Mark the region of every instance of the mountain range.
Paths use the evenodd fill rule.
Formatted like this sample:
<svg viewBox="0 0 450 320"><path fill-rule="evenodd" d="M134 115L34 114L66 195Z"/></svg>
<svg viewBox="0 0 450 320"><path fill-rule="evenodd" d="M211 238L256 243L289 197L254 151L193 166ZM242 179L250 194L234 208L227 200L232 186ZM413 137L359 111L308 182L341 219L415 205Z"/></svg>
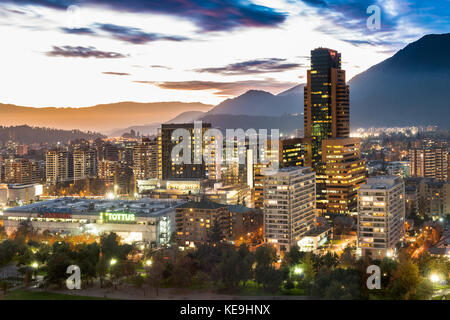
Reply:
<svg viewBox="0 0 450 320"><path fill-rule="evenodd" d="M111 136L120 135L133 129L143 134L154 134L161 123L191 122L197 119L207 121L220 128L279 128L283 131L303 128L303 94L304 84L300 84L277 95L258 90L251 90L235 98L226 100L216 106L199 103L166 102L160 103L143 103L125 102L82 108L34 108L0 104L0 125L18 125L23 124L68 129L92 130L104 132ZM350 80L351 128L381 126L436 125L446 128L450 128L450 59L447 54L450 50L450 34L435 34L425 36L407 46L391 57L361 73Z"/></svg>

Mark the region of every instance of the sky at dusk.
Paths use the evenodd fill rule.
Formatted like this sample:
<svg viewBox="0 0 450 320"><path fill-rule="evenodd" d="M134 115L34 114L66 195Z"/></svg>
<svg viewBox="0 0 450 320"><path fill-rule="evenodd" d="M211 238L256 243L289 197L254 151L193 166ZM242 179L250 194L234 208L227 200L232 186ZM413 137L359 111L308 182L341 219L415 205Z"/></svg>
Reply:
<svg viewBox="0 0 450 320"><path fill-rule="evenodd" d="M347 72L347 80L392 55L407 44L429 33L450 33L450 0L429 1L389 0L255 0L143 0L40 0L36 1L16 0L12 1L0 1L0 102L35 107L79 107L122 101L150 102L167 101L199 102L215 104L251 89L265 90L275 94L305 81L311 49L322 46L336 49L342 53L343 67ZM381 29L372 31L366 27L367 7L375 4L381 8Z"/></svg>

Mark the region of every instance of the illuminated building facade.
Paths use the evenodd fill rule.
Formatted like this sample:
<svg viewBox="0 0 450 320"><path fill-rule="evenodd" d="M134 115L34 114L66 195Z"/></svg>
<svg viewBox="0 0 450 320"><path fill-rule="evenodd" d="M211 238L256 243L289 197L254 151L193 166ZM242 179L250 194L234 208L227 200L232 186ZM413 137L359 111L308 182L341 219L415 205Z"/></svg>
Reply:
<svg viewBox="0 0 450 320"><path fill-rule="evenodd" d="M167 245L170 240L170 236L174 230L174 220L175 208L184 202L179 200L168 200L146 199L130 201L120 200L93 199L79 198L61 198L47 201L34 203L20 207L14 207L3 211L3 220L5 229L8 234L12 234L19 226L21 221L29 221L35 230L41 233L45 231L54 233L78 235L83 233L98 235L104 232L116 232L126 244L138 241L143 241L155 246Z"/></svg>
<svg viewBox="0 0 450 320"><path fill-rule="evenodd" d="M362 185L358 192L358 219L357 246L358 250L362 256L368 256L374 259L382 259L385 257L392 257L395 253L396 246L404 234L405 228L405 185L402 177L392 176L377 176L379 177L369 178L366 184Z"/></svg>
<svg viewBox="0 0 450 320"><path fill-rule="evenodd" d="M334 214L356 212L357 204L357 191L362 184L365 183L366 178L365 161L360 158L360 142L358 138L337 138L335 139L328 139L323 141L323 145L322 160L325 165L325 169L324 176L316 177L325 187L319 190L323 193L317 199L318 208L326 210L325 212Z"/></svg>
<svg viewBox="0 0 450 320"><path fill-rule="evenodd" d="M73 167L74 165L73 171L74 179L75 181L88 178L97 177L97 155L95 149L86 149L84 150L73 150Z"/></svg>
<svg viewBox="0 0 450 320"><path fill-rule="evenodd" d="M143 138L141 143L133 147L133 171L135 179L148 179L157 178L158 162L158 144L157 139L153 139Z"/></svg>
<svg viewBox="0 0 450 320"><path fill-rule="evenodd" d="M210 236L212 228L215 223L219 226L222 239L232 239L232 215L227 208L227 205L214 202L209 200L197 198L195 201L188 202L176 208L175 218L177 241L180 246L190 246L207 243L211 242Z"/></svg>
<svg viewBox="0 0 450 320"><path fill-rule="evenodd" d="M448 181L448 152L446 148L440 148L436 147L433 148L410 149L409 152L410 170L411 176L430 178L437 179L443 181Z"/></svg>
<svg viewBox="0 0 450 320"><path fill-rule="evenodd" d="M307 232L315 228L315 213L316 195L315 174L309 167L291 167L279 169L277 173L265 176L264 181L264 234L265 242L274 246L278 252L283 254L289 251L291 247L297 243Z"/></svg>
<svg viewBox="0 0 450 320"><path fill-rule="evenodd" d="M306 146L302 138L293 138L289 139L285 139L280 141L280 167L304 166L305 162L305 152Z"/></svg>
<svg viewBox="0 0 450 320"><path fill-rule="evenodd" d="M158 134L158 177L163 180L180 179L202 179L207 178L207 170L203 159L201 164L195 164L195 158L199 158L203 156L203 152L205 145L203 138L205 131L211 128L211 124L206 123L202 123L202 127L199 132L195 132L194 123L188 123L186 124L162 124ZM189 150L191 157L191 164L176 164L174 159L171 158L172 149L182 141L172 139L172 135L176 129L185 129L189 132L191 139L189 146ZM195 148L195 138L202 139L201 148Z"/></svg>
<svg viewBox="0 0 450 320"><path fill-rule="evenodd" d="M49 150L46 154L46 182L49 184L55 184L59 182L63 182L68 181L69 177L69 155L67 151L59 150Z"/></svg>

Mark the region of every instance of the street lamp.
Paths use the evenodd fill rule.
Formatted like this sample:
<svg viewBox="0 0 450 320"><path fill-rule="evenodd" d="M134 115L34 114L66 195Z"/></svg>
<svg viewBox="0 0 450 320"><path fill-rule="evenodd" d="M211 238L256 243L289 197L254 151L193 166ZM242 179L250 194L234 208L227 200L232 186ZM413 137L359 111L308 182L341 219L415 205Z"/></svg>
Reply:
<svg viewBox="0 0 450 320"><path fill-rule="evenodd" d="M150 267L152 264L152 262L149 258L146 262L146 266Z"/></svg>
<svg viewBox="0 0 450 320"><path fill-rule="evenodd" d="M439 275L437 274L432 274L430 277L431 282L436 283L440 282L440 280L441 280Z"/></svg>
<svg viewBox="0 0 450 320"><path fill-rule="evenodd" d="M37 262L33 262L31 266L33 267L31 268L37 269L39 266Z"/></svg>
<svg viewBox="0 0 450 320"><path fill-rule="evenodd" d="M295 267L293 273L294 271L294 274L298 275L302 274L303 271L302 268L299 267Z"/></svg>
<svg viewBox="0 0 450 320"><path fill-rule="evenodd" d="M111 258L110 265L112 266L116 264L117 262L117 260L113 258L112 260Z"/></svg>

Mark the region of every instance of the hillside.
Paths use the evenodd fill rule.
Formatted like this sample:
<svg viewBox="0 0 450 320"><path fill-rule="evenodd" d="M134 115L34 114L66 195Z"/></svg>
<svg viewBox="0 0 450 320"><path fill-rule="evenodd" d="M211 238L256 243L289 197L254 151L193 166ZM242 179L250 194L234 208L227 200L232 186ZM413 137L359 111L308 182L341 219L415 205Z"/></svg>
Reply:
<svg viewBox="0 0 450 320"><path fill-rule="evenodd" d="M168 121L181 113L188 111L201 111L205 112L212 108L212 106L199 103L165 102L149 103L121 102L119 103L99 105L91 107L81 108L40 108L24 107L12 105L0 104L0 125L6 126L23 125L68 129L93 130L104 132L112 130L115 128L120 128L148 123L160 123Z"/></svg>
<svg viewBox="0 0 450 320"><path fill-rule="evenodd" d="M9 139L19 143L30 144L38 143L39 144L44 143L53 144L59 142L67 142L72 140L83 139L88 140L100 138L105 138L105 136L101 134L92 132L83 132L79 130L63 130L38 127L32 127L25 125L21 126L5 127L0 126L0 143L5 144Z"/></svg>
<svg viewBox="0 0 450 320"><path fill-rule="evenodd" d="M439 35L427 35L415 42L410 44L390 58L372 67L366 71L356 76L349 82L350 86L351 117L352 127L383 126L428 125L438 125L446 128L450 128L450 60L448 56L450 49L450 34L441 34Z"/></svg>

